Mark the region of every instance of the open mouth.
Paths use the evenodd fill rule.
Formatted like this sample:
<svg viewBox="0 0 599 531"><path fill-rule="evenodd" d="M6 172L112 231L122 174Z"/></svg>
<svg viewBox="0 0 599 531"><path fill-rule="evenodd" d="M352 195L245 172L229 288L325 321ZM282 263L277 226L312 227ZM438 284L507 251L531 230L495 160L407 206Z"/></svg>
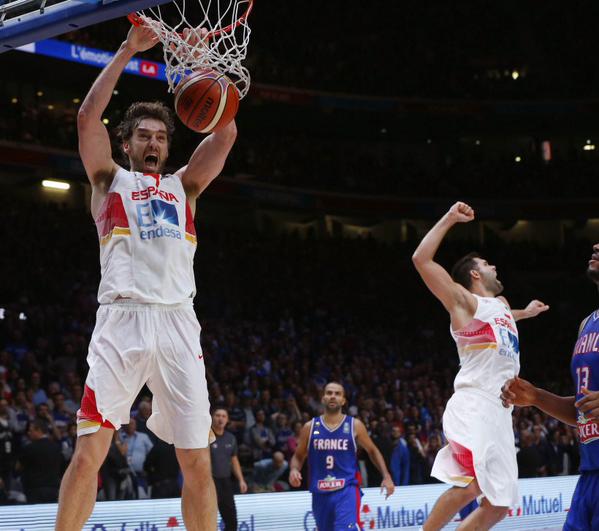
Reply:
<svg viewBox="0 0 599 531"><path fill-rule="evenodd" d="M158 161L158 157L155 155L147 155L144 160L147 165L157 165Z"/></svg>

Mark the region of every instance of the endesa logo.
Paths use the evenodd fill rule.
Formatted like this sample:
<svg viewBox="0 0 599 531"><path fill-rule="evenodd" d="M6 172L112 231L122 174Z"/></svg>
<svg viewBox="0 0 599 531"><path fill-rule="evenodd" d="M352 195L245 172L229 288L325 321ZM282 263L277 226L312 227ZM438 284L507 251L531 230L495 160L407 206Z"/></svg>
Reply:
<svg viewBox="0 0 599 531"><path fill-rule="evenodd" d="M137 222L140 229L140 236L142 240L149 240L157 238L168 237L180 240L183 239L181 231L178 230L179 224L179 220L176 206L160 200L154 199L147 203L137 204ZM173 227L166 226L171 224Z"/></svg>
<svg viewBox="0 0 599 531"><path fill-rule="evenodd" d="M173 193L160 190L156 187L150 185L147 189L138 191L133 191L131 195L131 199L135 201L142 200L147 200L151 197L156 196L166 201L170 201L179 202L177 198Z"/></svg>

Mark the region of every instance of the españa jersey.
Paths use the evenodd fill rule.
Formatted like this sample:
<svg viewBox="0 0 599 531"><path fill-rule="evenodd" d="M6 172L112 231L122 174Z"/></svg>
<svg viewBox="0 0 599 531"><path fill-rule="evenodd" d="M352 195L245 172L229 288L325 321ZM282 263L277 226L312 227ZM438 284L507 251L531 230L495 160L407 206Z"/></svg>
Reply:
<svg viewBox="0 0 599 531"><path fill-rule="evenodd" d="M359 486L359 473L356 453L357 449L354 432L354 417L345 416L342 422L334 429L329 429L324 422L322 417L317 417L312 420L308 451L308 460L310 480L309 489L312 493L324 493L337 491L349 486Z"/></svg>
<svg viewBox="0 0 599 531"><path fill-rule="evenodd" d="M100 245L101 280L99 286L98 299L101 304L108 304L119 298L129 298L138 303L175 304L194 298L196 290L193 269L193 261L197 243L193 217L180 177L173 175L143 174L119 168L114 178L96 221Z"/></svg>
<svg viewBox="0 0 599 531"><path fill-rule="evenodd" d="M454 387L456 391L463 389L473 389L485 392L495 399L499 400L501 388L505 381L518 375L520 366L519 359L520 352L518 334L515 320L508 306L498 298L492 297L482 297L475 295L478 303L474 317L468 325L460 330L450 332L456 342L460 361L460 369L454 381Z"/></svg>
<svg viewBox="0 0 599 531"><path fill-rule="evenodd" d="M599 309L586 318L583 322L579 336L575 345L571 361L571 373L576 391L576 401L584 397L581 391L582 387L592 391L599 391ZM578 411L577 424L580 443L581 471L599 471L599 422L589 419L582 412Z"/></svg>

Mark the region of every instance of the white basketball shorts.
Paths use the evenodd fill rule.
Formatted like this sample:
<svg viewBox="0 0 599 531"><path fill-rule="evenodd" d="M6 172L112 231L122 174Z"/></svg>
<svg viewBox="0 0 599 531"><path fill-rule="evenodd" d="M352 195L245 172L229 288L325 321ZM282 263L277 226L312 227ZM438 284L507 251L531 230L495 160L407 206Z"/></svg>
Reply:
<svg viewBox="0 0 599 531"><path fill-rule="evenodd" d="M433 477L452 485L465 487L476 477L483 496L494 506L507 507L516 506L518 499L518 472L511 412L512 408L504 408L498 397L494 399L481 391L460 389L448 401L443 418L443 429L445 437L454 444L449 444L438 452L431 473Z"/></svg>
<svg viewBox="0 0 599 531"><path fill-rule="evenodd" d="M84 395L78 415L78 435L96 432L101 426L117 428L129 422L131 405L146 382L153 394L152 413L146 424L160 439L184 449L207 447L211 423L210 408L200 336L201 328L198 322L191 302L174 305L136 304L126 300L119 300L112 304L101 305L97 313L96 325L91 339L87 360L90 367L86 382Z"/></svg>

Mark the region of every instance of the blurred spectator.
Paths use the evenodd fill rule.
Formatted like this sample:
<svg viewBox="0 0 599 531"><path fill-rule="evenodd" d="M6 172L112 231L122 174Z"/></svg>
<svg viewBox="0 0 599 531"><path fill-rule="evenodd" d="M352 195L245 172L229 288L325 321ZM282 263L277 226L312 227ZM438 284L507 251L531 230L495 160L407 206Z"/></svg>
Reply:
<svg viewBox="0 0 599 531"><path fill-rule="evenodd" d="M180 470L176 454L174 445L165 442L160 439L157 439L147 456L144 465L145 470L151 490L151 496L153 499L162 498L175 498L181 496L181 488L179 482L179 478Z"/></svg>
<svg viewBox="0 0 599 531"><path fill-rule="evenodd" d="M60 446L50 438L47 423L43 420L35 418L29 425L28 436L31 442L21 450L18 460L17 468L21 473L21 478L27 503L57 503L59 483L64 464Z"/></svg>
<svg viewBox="0 0 599 531"><path fill-rule="evenodd" d="M254 492L269 492L289 490L289 486L287 482L283 481L284 477L288 472L289 465L282 452L274 452L272 457L260 460L254 463Z"/></svg>
<svg viewBox="0 0 599 531"><path fill-rule="evenodd" d="M122 443L127 445L127 459L132 475L136 492L141 497L147 496L147 489L148 485L144 468L144 462L153 445L148 435L137 431L137 424L135 419L131 418L129 424L120 432L120 439Z"/></svg>
<svg viewBox="0 0 599 531"><path fill-rule="evenodd" d="M293 432L289 425L288 416L284 413L280 412L275 415L274 432L275 442L274 449L282 452L286 457L290 457L289 449L288 443L289 439L293 434Z"/></svg>
<svg viewBox="0 0 599 531"><path fill-rule="evenodd" d="M397 426L392 427L392 441L394 446L390 462L390 472L392 476L394 484L397 486L404 486L410 484L410 451L407 443L401 434L401 429Z"/></svg>
<svg viewBox="0 0 599 531"><path fill-rule="evenodd" d="M542 475L546 475L546 467L544 463L542 454L539 449L534 443L534 435L528 431L522 431L520 434L520 449L517 454L518 472L518 478L529 478L538 477Z"/></svg>
<svg viewBox="0 0 599 531"><path fill-rule="evenodd" d="M429 475L427 469L426 453L423 445L414 432L408 435L408 442L410 470L410 484L414 485L426 483L429 481Z"/></svg>
<svg viewBox="0 0 599 531"><path fill-rule="evenodd" d="M147 421L152 413L152 406L151 401L146 399L142 399L139 403L137 407L137 413L135 416L136 424L136 428L139 433L145 433L149 437L151 441L155 444L158 439L156 435L149 429L147 427Z"/></svg>
<svg viewBox="0 0 599 531"><path fill-rule="evenodd" d="M276 442L275 437L271 429L265 425L266 417L265 410L259 409L256 413L256 422L250 431L250 444L253 451L254 460L258 460L265 459L271 456Z"/></svg>
<svg viewBox="0 0 599 531"><path fill-rule="evenodd" d="M8 407L8 401L4 398L0 398L0 477L6 486L10 485L11 474L15 459L15 446L14 435L17 427L16 414Z"/></svg>
<svg viewBox="0 0 599 531"><path fill-rule="evenodd" d="M105 461L100 471L105 500L113 500L132 499L136 497L134 490L134 484L132 478L132 471L127 460L128 447L127 443L122 442L116 429L113 434L111 444Z"/></svg>

